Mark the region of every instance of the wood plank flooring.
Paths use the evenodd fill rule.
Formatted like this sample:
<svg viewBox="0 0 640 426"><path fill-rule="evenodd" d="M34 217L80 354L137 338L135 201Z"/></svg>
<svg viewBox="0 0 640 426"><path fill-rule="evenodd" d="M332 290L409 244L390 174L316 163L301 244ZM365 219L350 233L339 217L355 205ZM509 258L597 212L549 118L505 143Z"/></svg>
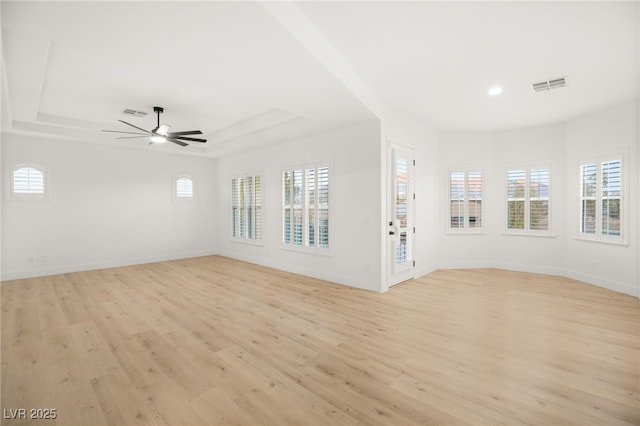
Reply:
<svg viewBox="0 0 640 426"><path fill-rule="evenodd" d="M640 301L635 298L563 278L495 270L444 270L376 294L221 257L213 256L5 282L1 286L2 305L1 398L3 425L439 425L640 425L639 356ZM30 409L56 409L56 420L10 418L22 407L30 418Z"/></svg>

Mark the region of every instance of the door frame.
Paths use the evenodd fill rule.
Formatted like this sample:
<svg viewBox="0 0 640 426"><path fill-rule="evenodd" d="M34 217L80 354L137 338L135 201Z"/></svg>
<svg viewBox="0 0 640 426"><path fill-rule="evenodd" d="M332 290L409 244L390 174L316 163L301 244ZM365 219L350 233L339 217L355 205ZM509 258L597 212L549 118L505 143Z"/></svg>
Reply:
<svg viewBox="0 0 640 426"><path fill-rule="evenodd" d="M385 235L386 247L385 252L386 272L386 289L415 277L415 202L415 153L413 147L387 140L387 156L386 179L387 196L385 202ZM400 237L400 229L396 222L396 205L395 201L396 195L396 169L395 159L399 153L403 153L408 160L407 216L407 225L404 229L407 233L409 255L405 266L400 270L396 270L396 252L398 241ZM391 231L395 235L390 235Z"/></svg>

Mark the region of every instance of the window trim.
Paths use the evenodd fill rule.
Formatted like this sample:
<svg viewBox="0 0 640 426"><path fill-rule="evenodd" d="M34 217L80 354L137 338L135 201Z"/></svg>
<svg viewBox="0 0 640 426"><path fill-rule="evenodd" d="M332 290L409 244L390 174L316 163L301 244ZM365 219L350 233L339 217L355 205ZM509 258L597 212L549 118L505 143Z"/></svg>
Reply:
<svg viewBox="0 0 640 426"><path fill-rule="evenodd" d="M522 236L547 237L555 237L553 230L553 197L554 191L552 190L553 184L553 162L541 162L518 164L505 167L505 185L504 228L503 235ZM546 198L548 201L548 225L546 230L539 230L531 229L531 202L533 197L531 195L531 174L532 170L539 170L544 169L548 170L549 181L548 194ZM523 198L524 204L524 228L520 229L515 229L509 228L509 172L514 171L521 171L525 171L525 193Z"/></svg>
<svg viewBox="0 0 640 426"><path fill-rule="evenodd" d="M308 163L297 164L282 168L280 172L281 217L280 222L281 227L280 232L280 249L326 256L333 256L333 231L334 217L333 213L335 201L333 192L335 176L332 161L323 161ZM284 234L285 211L284 172L292 172L301 170L303 175L303 182L306 181L306 170L311 169L317 170L320 168L327 168L328 170L328 219L329 226L328 233L328 247L319 247L316 245L311 247L304 244L298 245L291 243L286 243L284 240L285 232ZM301 207L304 213L306 210L306 191L303 185L303 202ZM307 216L303 214L304 221L303 226L303 230L307 222Z"/></svg>
<svg viewBox="0 0 640 426"><path fill-rule="evenodd" d="M263 224L265 223L265 207L264 209L265 193L264 175L261 170L236 173L231 175L231 196L230 200L231 216L229 238L233 242L258 246L264 246L263 238L264 234ZM260 218L260 238L252 238L237 236L233 236L234 231L233 226L234 215L233 208L234 196L233 192L234 188L234 180L242 178L242 179L253 178L252 183L254 188L253 209L256 210L255 195L255 180L256 176L260 181L260 204L259 204L261 213Z"/></svg>
<svg viewBox="0 0 640 426"><path fill-rule="evenodd" d="M485 188L486 184L485 171L483 167L475 167L469 166L455 167L449 167L446 177L447 187L445 208L446 206L445 221L445 233L449 235L487 235L486 226L485 214L486 197ZM469 227L466 219L462 228L455 228L451 227L451 172L464 172L464 217L467 218L469 210L469 195L468 177L469 173L480 173L482 185L482 193L481 197L482 205L481 209L482 215L482 225L479 227Z"/></svg>
<svg viewBox="0 0 640 426"><path fill-rule="evenodd" d="M195 186L195 181L192 175L186 174L179 174L172 177L171 194L172 192L172 201L175 203L185 203L191 202L195 199L196 195ZM177 192L178 190L177 185L179 180L185 178L191 180L192 189L191 196L186 197L184 196L178 196Z"/></svg>
<svg viewBox="0 0 640 426"><path fill-rule="evenodd" d="M627 151L617 151L580 158L577 162L576 170L577 174L577 209L576 213L577 221L575 231L575 239L579 241L591 242L603 244L610 244L627 246L629 244L628 231L629 204L628 197L628 177L629 173L627 169ZM616 236L606 235L601 233L602 227L602 164L603 162L620 160L621 177L620 182L621 186L620 195L620 235ZM596 226L594 234L589 234L581 232L582 201L582 181L581 170L583 166L589 164L596 164L596 214L595 218Z"/></svg>
<svg viewBox="0 0 640 426"><path fill-rule="evenodd" d="M50 196L51 180L48 168L40 163L28 161L20 161L10 164L6 169L6 177L5 181L7 182L6 191L6 199L13 201L46 201L50 200ZM34 169L42 173L43 177L43 193L18 193L14 192L14 172L24 168L29 168Z"/></svg>

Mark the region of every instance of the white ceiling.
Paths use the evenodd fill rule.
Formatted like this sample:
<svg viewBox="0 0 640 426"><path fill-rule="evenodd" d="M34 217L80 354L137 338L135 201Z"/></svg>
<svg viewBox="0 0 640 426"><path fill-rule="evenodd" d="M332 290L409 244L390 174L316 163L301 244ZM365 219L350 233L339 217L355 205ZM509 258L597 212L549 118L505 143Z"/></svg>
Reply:
<svg viewBox="0 0 640 426"><path fill-rule="evenodd" d="M638 2L562 2L475 1L471 2L364 2L340 3L306 2L299 5L318 28L358 72L364 82L384 104L428 122L438 129L459 130L491 130L529 126L562 121L637 97L639 93L640 14ZM558 91L533 94L531 83L568 75L569 86ZM496 98L486 95L493 85L501 86L505 92Z"/></svg>
<svg viewBox="0 0 640 426"><path fill-rule="evenodd" d="M205 145L152 147L189 153L218 156L378 118L362 103L352 82L335 73L335 68L300 38L305 29L312 30L339 54L341 60L385 107L394 108L442 130L488 131L558 122L639 96L639 2L587 2L301 2L293 6L308 18L300 21L297 33L274 17L273 6L257 2L1 2L3 49L3 131L42 133L86 141L148 148L144 139L118 140L99 129L129 130L118 118L148 129L155 127L154 105L166 108L161 120L176 130L200 129L210 141ZM568 75L568 87L534 95L530 83ZM150 112L146 118L126 117L121 112L125 107ZM489 87L500 84L505 92L497 97L486 96Z"/></svg>

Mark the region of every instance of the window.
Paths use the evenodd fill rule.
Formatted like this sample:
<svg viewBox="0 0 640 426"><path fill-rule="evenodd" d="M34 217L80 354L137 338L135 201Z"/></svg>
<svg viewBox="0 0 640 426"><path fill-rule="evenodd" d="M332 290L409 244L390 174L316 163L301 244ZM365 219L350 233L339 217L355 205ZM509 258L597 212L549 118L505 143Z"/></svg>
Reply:
<svg viewBox="0 0 640 426"><path fill-rule="evenodd" d="M44 168L35 164L19 164L10 168L10 180L9 198L14 199L46 199L48 195L48 191L47 174Z"/></svg>
<svg viewBox="0 0 640 426"><path fill-rule="evenodd" d="M514 233L549 234L551 229L550 224L550 171L549 167L527 168L515 170L508 170L507 175L507 231Z"/></svg>
<svg viewBox="0 0 640 426"><path fill-rule="evenodd" d="M318 167L298 168L284 171L282 175L283 201L283 229L282 240L283 244L289 247L295 247L311 249L329 249L329 168L323 165Z"/></svg>
<svg viewBox="0 0 640 426"><path fill-rule="evenodd" d="M482 207L483 197L483 183L481 171L451 170L449 176L449 231L466 232L481 231L483 227L483 211Z"/></svg>
<svg viewBox="0 0 640 426"><path fill-rule="evenodd" d="M193 198L193 181L190 177L186 176L179 176L175 181L175 197L178 199L186 199Z"/></svg>
<svg viewBox="0 0 640 426"><path fill-rule="evenodd" d="M624 241L623 224L623 166L622 155L609 158L604 158L583 162L579 167L580 190L579 237L587 239L609 241Z"/></svg>
<svg viewBox="0 0 640 426"><path fill-rule="evenodd" d="M529 229L536 231L545 231L549 230L549 198L550 182L549 169L530 169L529 196Z"/></svg>
<svg viewBox="0 0 640 426"><path fill-rule="evenodd" d="M258 174L254 176L248 175L233 178L231 184L232 194L231 198L232 238L241 241L256 241L261 240L262 232L261 226L262 220L262 204L261 206L262 194L261 178Z"/></svg>

